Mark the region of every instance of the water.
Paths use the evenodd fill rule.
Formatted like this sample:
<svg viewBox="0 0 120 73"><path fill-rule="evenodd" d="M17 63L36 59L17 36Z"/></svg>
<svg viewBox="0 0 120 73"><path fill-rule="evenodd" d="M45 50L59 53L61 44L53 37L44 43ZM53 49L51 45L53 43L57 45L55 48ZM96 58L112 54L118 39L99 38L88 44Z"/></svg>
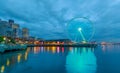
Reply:
<svg viewBox="0 0 120 73"><path fill-rule="evenodd" d="M12 52L8 52L1 54L0 55L0 73L120 73L120 69L119 71L120 65L120 47L118 46L106 46L102 45L104 46L99 46L96 48L85 48L61 47L31 47L27 48L27 50L18 51Z"/></svg>

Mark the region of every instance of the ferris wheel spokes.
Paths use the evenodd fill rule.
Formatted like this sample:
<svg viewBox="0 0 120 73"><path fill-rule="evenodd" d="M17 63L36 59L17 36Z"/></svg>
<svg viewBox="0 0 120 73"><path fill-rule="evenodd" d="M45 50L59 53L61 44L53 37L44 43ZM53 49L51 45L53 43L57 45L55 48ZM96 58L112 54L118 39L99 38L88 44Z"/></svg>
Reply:
<svg viewBox="0 0 120 73"><path fill-rule="evenodd" d="M81 43L79 42L85 43L89 42L93 36L94 34L94 28L92 23L89 19L82 17L84 18L74 18L69 21L71 22L68 22L67 28L68 38L75 43Z"/></svg>
<svg viewBox="0 0 120 73"><path fill-rule="evenodd" d="M78 30L82 38L83 42L86 42L86 40L83 34L82 30L83 29L79 27Z"/></svg>

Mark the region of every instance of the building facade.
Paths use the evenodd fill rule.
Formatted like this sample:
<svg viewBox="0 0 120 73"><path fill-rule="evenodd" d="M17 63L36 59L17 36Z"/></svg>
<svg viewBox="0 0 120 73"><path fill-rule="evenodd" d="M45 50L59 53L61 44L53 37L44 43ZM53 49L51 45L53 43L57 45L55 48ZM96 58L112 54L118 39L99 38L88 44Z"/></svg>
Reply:
<svg viewBox="0 0 120 73"><path fill-rule="evenodd" d="M0 36L3 36L13 38L28 38L29 36L29 30L27 28L23 28L21 30L19 24L14 23L14 20L9 19L11 20L8 21L4 21L0 19Z"/></svg>
<svg viewBox="0 0 120 73"><path fill-rule="evenodd" d="M25 39L29 38L29 32L28 28L22 28L22 38L27 38Z"/></svg>
<svg viewBox="0 0 120 73"><path fill-rule="evenodd" d="M2 36L11 37L12 35L12 31L11 27L7 21L2 21L1 19L0 24L0 36Z"/></svg>
<svg viewBox="0 0 120 73"><path fill-rule="evenodd" d="M12 32L13 30L12 35L13 38L18 38L19 37L18 33L19 35L18 31L19 33L19 24L14 23L13 25L12 23Z"/></svg>

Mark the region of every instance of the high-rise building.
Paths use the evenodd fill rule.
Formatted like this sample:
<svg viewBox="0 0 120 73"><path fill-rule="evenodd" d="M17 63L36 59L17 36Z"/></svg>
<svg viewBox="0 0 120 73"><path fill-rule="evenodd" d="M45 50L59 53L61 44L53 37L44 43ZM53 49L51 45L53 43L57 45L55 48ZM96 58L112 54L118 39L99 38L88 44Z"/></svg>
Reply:
<svg viewBox="0 0 120 73"><path fill-rule="evenodd" d="M9 18L9 22L8 20L10 26L12 27L13 23L14 25L14 20L10 19Z"/></svg>
<svg viewBox="0 0 120 73"><path fill-rule="evenodd" d="M20 27L18 30L18 38L22 38L22 29Z"/></svg>
<svg viewBox="0 0 120 73"><path fill-rule="evenodd" d="M18 34L19 28L19 24L14 23L13 25L12 23L12 29L13 33L12 31L12 37L16 38L20 36Z"/></svg>
<svg viewBox="0 0 120 73"><path fill-rule="evenodd" d="M28 28L22 28L22 37L24 38L28 38L29 36L29 32Z"/></svg>
<svg viewBox="0 0 120 73"><path fill-rule="evenodd" d="M1 19L0 24L0 36L4 36L11 37L12 35L12 30L8 22L6 21L2 21Z"/></svg>
<svg viewBox="0 0 120 73"><path fill-rule="evenodd" d="M0 36L4 36L14 38L28 38L29 36L29 30L26 28L20 29L20 28L19 24L14 23L14 20L9 20L8 22L6 21L2 21L0 18Z"/></svg>

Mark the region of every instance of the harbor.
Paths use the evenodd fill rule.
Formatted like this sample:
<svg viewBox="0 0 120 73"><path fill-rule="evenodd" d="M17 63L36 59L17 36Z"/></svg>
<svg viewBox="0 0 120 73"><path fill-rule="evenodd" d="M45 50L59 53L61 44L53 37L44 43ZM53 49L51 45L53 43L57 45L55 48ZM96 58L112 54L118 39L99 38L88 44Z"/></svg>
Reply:
<svg viewBox="0 0 120 73"><path fill-rule="evenodd" d="M21 44L17 44L11 45L0 44L0 52L2 53L8 51L13 51L24 50L28 47L54 47L52 46L57 47L87 47L90 48L88 47L93 48L97 47L97 44L36 44L38 45L32 44L23 44L25 45Z"/></svg>
<svg viewBox="0 0 120 73"><path fill-rule="evenodd" d="M120 17L120 0L104 0L104 2L101 0L0 0L0 73L120 73Z"/></svg>

